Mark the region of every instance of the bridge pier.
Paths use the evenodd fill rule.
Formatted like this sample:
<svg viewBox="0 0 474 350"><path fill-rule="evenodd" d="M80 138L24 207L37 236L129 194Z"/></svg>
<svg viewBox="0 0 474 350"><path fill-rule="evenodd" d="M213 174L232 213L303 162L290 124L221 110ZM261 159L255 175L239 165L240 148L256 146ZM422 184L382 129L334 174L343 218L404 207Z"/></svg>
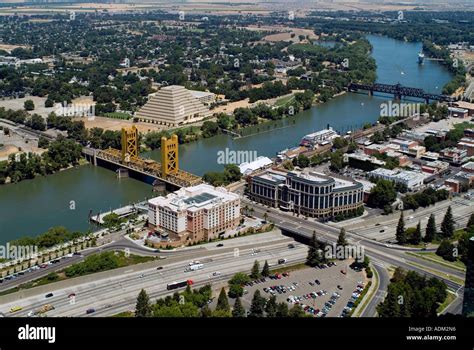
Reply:
<svg viewBox="0 0 474 350"><path fill-rule="evenodd" d="M129 176L129 174L128 169L124 168L118 168L116 171L117 177L118 179L123 178L128 178Z"/></svg>

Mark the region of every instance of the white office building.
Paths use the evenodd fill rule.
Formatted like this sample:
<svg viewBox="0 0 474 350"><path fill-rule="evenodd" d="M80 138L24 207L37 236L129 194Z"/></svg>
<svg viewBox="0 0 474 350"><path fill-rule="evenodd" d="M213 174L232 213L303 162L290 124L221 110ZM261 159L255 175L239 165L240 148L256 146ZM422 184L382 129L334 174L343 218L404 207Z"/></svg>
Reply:
<svg viewBox="0 0 474 350"><path fill-rule="evenodd" d="M403 184L407 186L408 190L415 190L419 189L423 186L426 175L416 172L412 171L398 170L391 170L382 168L378 168L368 173L368 176L379 179L383 179Z"/></svg>
<svg viewBox="0 0 474 350"><path fill-rule="evenodd" d="M176 235L175 238L185 238L193 241L206 240L218 237L218 235L236 227L240 222L240 197L236 194L229 191L221 187L217 188L207 184L200 184L200 185L184 188L168 195L154 198L148 201L148 210L149 224L161 233Z"/></svg>

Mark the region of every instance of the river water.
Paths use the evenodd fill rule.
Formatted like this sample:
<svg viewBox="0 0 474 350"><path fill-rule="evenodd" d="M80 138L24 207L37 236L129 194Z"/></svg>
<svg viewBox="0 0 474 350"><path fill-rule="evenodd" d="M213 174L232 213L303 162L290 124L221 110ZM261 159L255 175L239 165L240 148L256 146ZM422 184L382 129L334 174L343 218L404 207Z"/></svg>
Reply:
<svg viewBox="0 0 474 350"><path fill-rule="evenodd" d="M85 231L90 228L87 220L90 209L95 213L102 212L152 196L151 186L133 179L117 179L114 172L98 167L86 165L49 176L21 182L17 184L0 186L0 244L24 236L34 236L46 231L49 227L62 225L69 229ZM227 149L234 150L248 150L261 155L273 157L280 150L297 145L304 135L325 128L328 124L338 131L343 132L359 127L367 122L374 122L380 114L380 104L392 98L388 96L369 96L362 94L348 93L297 115L296 122L289 127L241 138L234 140L226 134L180 146L180 167L195 174L201 175L208 171L223 169L223 165L217 163L218 152ZM378 36L367 36L373 47L373 56L377 63L378 82L391 84L400 83L406 86L422 88L427 92L440 93L443 85L451 79L450 73L437 62L426 60L423 66L417 63L417 55L421 48L421 43L408 43ZM153 151L145 155L159 161L159 151Z"/></svg>

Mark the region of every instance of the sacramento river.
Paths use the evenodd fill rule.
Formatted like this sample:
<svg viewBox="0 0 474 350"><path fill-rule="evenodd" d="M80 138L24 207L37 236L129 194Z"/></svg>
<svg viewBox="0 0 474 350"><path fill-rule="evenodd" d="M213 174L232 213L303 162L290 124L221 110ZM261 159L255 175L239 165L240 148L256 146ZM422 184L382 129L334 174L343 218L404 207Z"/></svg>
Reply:
<svg viewBox="0 0 474 350"><path fill-rule="evenodd" d="M62 225L69 229L85 231L90 227L87 221L89 211L105 211L152 196L150 186L133 179L116 179L114 172L98 167L86 165L49 176L21 182L17 184L0 186L0 244L10 240L24 236L34 236L46 231L49 227ZM366 122L374 122L380 114L380 104L391 97L377 96L371 97L362 94L348 93L297 115L295 124L283 129L233 140L230 136L223 135L180 146L180 167L193 173L200 175L208 171L221 169L222 165L217 164L217 152L225 149L257 151L258 155L274 157L276 152L288 147L296 146L304 135L324 128L329 124L339 132L362 126ZM421 43L407 43L379 36L367 36L373 47L373 56L377 63L378 83L400 83L407 86L422 88L427 92L440 93L442 88L451 78L450 73L437 62L426 60L423 66L417 64L417 55L421 48ZM159 151L152 151L147 156L159 160Z"/></svg>

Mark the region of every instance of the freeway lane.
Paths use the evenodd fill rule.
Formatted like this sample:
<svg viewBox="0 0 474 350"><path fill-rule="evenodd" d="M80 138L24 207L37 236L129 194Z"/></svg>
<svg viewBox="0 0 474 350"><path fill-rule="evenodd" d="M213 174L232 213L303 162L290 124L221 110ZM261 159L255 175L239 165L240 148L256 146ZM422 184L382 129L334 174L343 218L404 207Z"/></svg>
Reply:
<svg viewBox="0 0 474 350"><path fill-rule="evenodd" d="M106 313L114 314L116 310L115 305L126 305L127 309L132 309L139 291L144 287L150 294L169 293L166 289L166 284L174 281L187 279L191 278L197 282L209 282L214 280L212 273L217 271L221 272L221 276L216 277L228 276L236 272L250 269L255 259L262 261L267 259L270 264L276 264L279 258L284 257L291 261L299 261L307 255L307 247L298 243L294 249L288 249L287 243L273 242L265 248L261 248L259 253L255 255L253 248L241 251L239 256L235 257L233 253L222 253L215 257L201 260L204 265L204 269L196 272L188 273L183 272L187 262L181 261L167 266L162 270L151 269L95 281L82 285L60 290L53 290L54 294L52 298L45 299L43 294L2 305L2 311L7 311L11 306L19 304L25 308L21 311L11 316L24 316L30 311L35 310L48 302L57 308L47 314L51 316L84 316L87 308L94 307L100 310L106 309ZM71 305L67 297L73 291L77 295L75 304Z"/></svg>
<svg viewBox="0 0 474 350"><path fill-rule="evenodd" d="M448 207L451 205L456 229L465 227L469 219L470 215L474 210L474 202L463 198L457 198L437 203L433 206L426 208L421 208L414 212L410 210L405 212L405 227L415 227L420 221L422 228L426 227L430 214L434 215L436 220L437 228L440 229L442 220ZM385 217L380 216L369 218L362 218L363 220L356 219L354 223L347 225L342 225L346 228L357 229L357 234L369 239L381 241L395 241L395 233L400 214L396 213Z"/></svg>
<svg viewBox="0 0 474 350"><path fill-rule="evenodd" d="M448 267L417 258L413 256L405 254L404 251L415 251L412 249L394 249L382 243L369 240L359 236L348 230L346 234L350 243L362 246L369 257L375 258L382 262L389 263L394 266L399 266L409 270L413 270L431 276L440 277L414 266L408 263L413 263L454 276L464 280L464 273ZM264 213L267 213L267 219L273 222L280 228L294 233L310 239L314 231L320 240L324 241L329 244L336 243L339 232L339 229L318 222L302 219L274 208L269 208L246 201L244 202L253 208L256 216L263 218ZM444 278L440 278L445 281L448 286L454 288L454 290L458 289L460 285Z"/></svg>
<svg viewBox="0 0 474 350"><path fill-rule="evenodd" d="M254 245L257 247L272 240L284 239L290 241L287 237L269 232L255 235L237 238L224 241L225 248L216 248L216 243L204 244L200 246L174 250L164 250L157 252L151 249L139 246L130 240L123 237L118 238L117 240L102 246L91 248L81 251L83 257L75 256L71 258L61 259L59 263L50 265L46 268L30 272L11 280L5 280L0 285L0 292L13 288L21 284L46 276L50 273L61 270L75 263L81 262L86 257L92 254L108 251L124 251L127 249L133 254L144 256L156 256L168 258L181 257L197 258L206 255L211 251L215 249L222 251L230 251L236 248L245 248L246 245Z"/></svg>

